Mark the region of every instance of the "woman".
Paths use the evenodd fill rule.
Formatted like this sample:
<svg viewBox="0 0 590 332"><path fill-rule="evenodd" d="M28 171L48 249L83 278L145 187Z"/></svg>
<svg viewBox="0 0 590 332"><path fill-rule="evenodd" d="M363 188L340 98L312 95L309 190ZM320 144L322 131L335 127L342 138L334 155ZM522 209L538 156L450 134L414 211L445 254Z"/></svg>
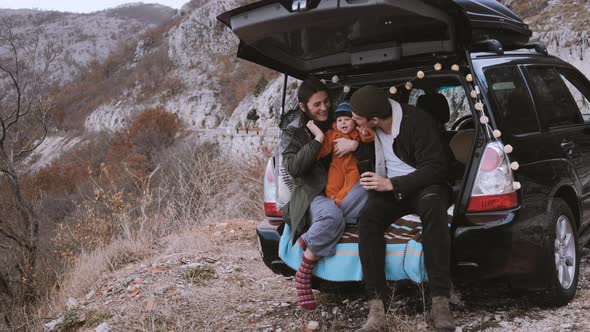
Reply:
<svg viewBox="0 0 590 332"><path fill-rule="evenodd" d="M319 155L326 132L331 126L331 103L327 88L322 82L314 78L309 78L302 82L298 91L299 111L295 111L291 120L283 129L281 144L283 163L286 169L293 178L293 188L289 202L282 209L285 220L292 228L295 239L300 235L300 243L304 251L302 262L295 276L298 303L305 309L313 311L317 306L311 287L312 270L319 258L335 255L337 244L345 229L345 220L358 218L367 200L367 192L358 184L354 186L338 207L333 200L325 197L324 192L326 185L329 160L325 159L318 160ZM334 149L338 157L355 151L359 143L357 141L340 138Z"/></svg>

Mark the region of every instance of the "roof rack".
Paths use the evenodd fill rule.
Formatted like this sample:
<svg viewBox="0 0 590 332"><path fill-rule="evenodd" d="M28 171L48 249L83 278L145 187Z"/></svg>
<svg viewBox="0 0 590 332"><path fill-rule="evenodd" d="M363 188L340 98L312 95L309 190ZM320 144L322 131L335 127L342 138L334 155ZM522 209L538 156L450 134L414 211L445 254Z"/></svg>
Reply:
<svg viewBox="0 0 590 332"><path fill-rule="evenodd" d="M521 49L534 49L538 53L544 55L548 55L548 50L543 42L536 42L524 44L515 44L504 47L498 40L494 39L488 39L486 40L478 41L472 45L471 52L484 51L492 52L500 55L504 54L504 51L509 51Z"/></svg>
<svg viewBox="0 0 590 332"><path fill-rule="evenodd" d="M474 43L471 50L472 52L477 51L487 51L495 53L499 55L501 55L504 53L504 49L502 45L498 40L494 39L489 39L480 41Z"/></svg>
<svg viewBox="0 0 590 332"><path fill-rule="evenodd" d="M513 45L515 46L509 48L510 50L525 49L533 49L538 53L539 53L543 55L548 55L548 51L545 44L542 42L532 42L534 43L530 43L522 45Z"/></svg>

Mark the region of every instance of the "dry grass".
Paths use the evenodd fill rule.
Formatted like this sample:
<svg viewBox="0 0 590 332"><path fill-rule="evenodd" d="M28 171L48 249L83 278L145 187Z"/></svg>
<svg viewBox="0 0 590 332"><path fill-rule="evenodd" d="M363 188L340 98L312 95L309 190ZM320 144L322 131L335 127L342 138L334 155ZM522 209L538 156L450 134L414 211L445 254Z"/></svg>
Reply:
<svg viewBox="0 0 590 332"><path fill-rule="evenodd" d="M82 296L102 278L102 273L115 270L126 264L138 261L146 257L150 254L150 249L153 239L148 238L122 238L116 239L104 247L96 249L90 252L86 252L81 254L73 265L60 284L60 290L54 300L57 306L64 303L70 297L78 298Z"/></svg>
<svg viewBox="0 0 590 332"><path fill-rule="evenodd" d="M222 156L214 144L185 144L160 157L164 160L149 177L138 183L137 191L141 195L125 197L95 187L92 203L100 202L117 208L107 209L92 205L87 206L87 214L108 212L108 217L112 226L110 241L99 242L72 260L67 273L61 278L54 293L40 311L43 316L54 317L64 310L64 304L69 297L78 298L83 296L104 277L104 273L115 271L129 264L145 260L152 252L151 248L157 243L172 242L174 248L201 251L207 251L212 245L203 235L196 237L190 230L197 226L231 218L256 218L260 216L262 203L262 187L259 180L262 167L245 168L241 165ZM145 322L146 326L157 330L176 323L164 319L164 315ZM189 271L186 277L196 282L202 282L213 276L207 271ZM98 219L105 220L106 215L93 215L90 224L95 225ZM110 202L117 197L120 204ZM96 232L96 236L102 236L100 232ZM87 231L82 234L95 234ZM61 241L68 240L62 236Z"/></svg>

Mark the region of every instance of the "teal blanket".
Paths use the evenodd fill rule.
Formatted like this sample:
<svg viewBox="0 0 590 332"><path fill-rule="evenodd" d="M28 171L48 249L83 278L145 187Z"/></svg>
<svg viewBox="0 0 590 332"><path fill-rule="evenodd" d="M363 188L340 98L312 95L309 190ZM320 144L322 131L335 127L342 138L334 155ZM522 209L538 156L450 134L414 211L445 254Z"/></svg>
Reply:
<svg viewBox="0 0 590 332"><path fill-rule="evenodd" d="M407 215L392 223L386 230L384 234L386 242L386 279L393 281L408 279L418 283L428 280L424 264L424 259L422 245L422 229L420 218L416 215ZM330 257L324 257L316 265L313 274L318 277L325 280L342 282L347 281L362 281L362 270L358 250L358 234L356 225L348 225L342 238L337 246L336 256ZM286 224L279 245L279 257L292 269L297 270L301 263L303 252L298 240L293 246L292 239L292 230ZM452 216L452 206L448 211Z"/></svg>

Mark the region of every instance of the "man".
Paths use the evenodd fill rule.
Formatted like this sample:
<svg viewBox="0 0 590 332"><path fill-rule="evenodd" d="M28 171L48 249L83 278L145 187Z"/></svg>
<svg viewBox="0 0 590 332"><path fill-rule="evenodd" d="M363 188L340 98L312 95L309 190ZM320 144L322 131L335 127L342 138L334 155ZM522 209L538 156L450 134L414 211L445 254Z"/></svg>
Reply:
<svg viewBox="0 0 590 332"><path fill-rule="evenodd" d="M359 126L375 129L375 172L366 172L361 175L361 184L369 193L368 201L359 219L359 252L362 265L365 286L368 293L370 310L367 322L359 331L380 331L385 329L386 325L383 297L386 289L385 274L385 247L384 232L387 226L404 215L416 212L421 218L423 226L423 245L432 301L432 317L435 331L454 331L454 323L449 307L450 285L450 240L446 210L450 201L450 189L447 183L448 155L440 137L440 133L433 118L428 113L409 105L402 105L389 98L385 91L374 86L364 86L352 95L350 101L354 119Z"/></svg>

